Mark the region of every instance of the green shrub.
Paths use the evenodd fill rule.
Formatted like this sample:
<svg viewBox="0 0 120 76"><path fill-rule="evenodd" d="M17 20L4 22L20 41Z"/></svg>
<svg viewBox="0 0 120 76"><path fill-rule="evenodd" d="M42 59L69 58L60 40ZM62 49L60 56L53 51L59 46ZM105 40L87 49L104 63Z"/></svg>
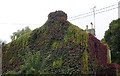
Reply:
<svg viewBox="0 0 120 76"><path fill-rule="evenodd" d="M38 51L39 52L31 51L33 52L28 52L24 55L26 56L23 56L23 59L24 63L21 67L21 71L20 69L21 73L30 74L34 74L38 73L39 69L40 69L41 63L40 52ZM39 67L38 68L38 66L39 66Z"/></svg>

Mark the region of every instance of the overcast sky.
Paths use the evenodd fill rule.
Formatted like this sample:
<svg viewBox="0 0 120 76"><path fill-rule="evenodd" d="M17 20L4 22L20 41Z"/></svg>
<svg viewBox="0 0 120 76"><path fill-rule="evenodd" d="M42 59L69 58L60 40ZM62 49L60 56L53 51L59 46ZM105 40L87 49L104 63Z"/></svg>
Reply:
<svg viewBox="0 0 120 76"><path fill-rule="evenodd" d="M117 4L119 0L0 0L0 39L5 40L8 42L10 42L11 41L10 36L14 32L25 27L25 26L29 26L32 29L34 29L41 26L46 22L48 14L57 10L61 10L67 13L67 14L69 18L80 14L92 11L92 9L95 5L96 6L96 10L102 8L112 5ZM109 25L109 23L113 20L117 19L118 17L118 10L117 8L115 9L107 12L99 13L101 14L96 14L95 18L96 30L96 36L98 39L102 39L104 35L104 32L108 29ZM86 27L86 25L89 25L91 21L92 22L94 21L93 18L93 16L89 16L89 17L82 18L72 21L70 21L70 19L67 20L74 24L78 26L83 29L87 28Z"/></svg>

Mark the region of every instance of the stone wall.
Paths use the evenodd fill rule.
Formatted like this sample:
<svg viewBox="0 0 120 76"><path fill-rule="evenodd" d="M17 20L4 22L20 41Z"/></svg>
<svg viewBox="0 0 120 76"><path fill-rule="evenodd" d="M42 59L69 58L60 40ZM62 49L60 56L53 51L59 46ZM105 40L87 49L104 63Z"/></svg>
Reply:
<svg viewBox="0 0 120 76"><path fill-rule="evenodd" d="M65 12L61 11L54 11L56 12L51 12L48 16L48 20L57 20L58 18L61 19L67 20L67 14Z"/></svg>

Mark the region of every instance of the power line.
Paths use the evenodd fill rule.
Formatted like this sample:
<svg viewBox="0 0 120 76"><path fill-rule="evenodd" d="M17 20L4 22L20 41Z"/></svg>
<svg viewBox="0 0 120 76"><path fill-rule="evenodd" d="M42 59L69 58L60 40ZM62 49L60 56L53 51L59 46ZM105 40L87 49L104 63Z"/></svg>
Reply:
<svg viewBox="0 0 120 76"><path fill-rule="evenodd" d="M85 17L88 17L94 15L93 11L90 11L90 12L84 13L79 15L81 15L73 16L73 17L68 18L70 21L73 21L78 19L85 18ZM120 7L120 6L114 7L115 6L119 4L110 5L111 5L97 10L94 10L95 11L95 14L99 14L100 13L106 12L117 8ZM40 25L40 24L24 24L24 23L0 23L0 24L11 24L11 25ZM111 8L111 7L114 7L114 8ZM107 8L108 10L106 10ZM110 9L111 8L111 9Z"/></svg>
<svg viewBox="0 0 120 76"><path fill-rule="evenodd" d="M84 15L92 13L92 12L93 11L82 14L72 17L68 18L70 19L73 18Z"/></svg>
<svg viewBox="0 0 120 76"><path fill-rule="evenodd" d="M105 12L116 9L117 8L119 7L115 7L110 9L102 11L95 13L97 14Z"/></svg>
<svg viewBox="0 0 120 76"><path fill-rule="evenodd" d="M83 18L88 17L94 14L90 14L85 16L84 16L73 19L69 20L72 21Z"/></svg>
<svg viewBox="0 0 120 76"><path fill-rule="evenodd" d="M116 5L112 5L110 8L110 6L96 10L95 12L97 13L94 14L97 14L105 12L118 8L118 5L117 7L113 7L114 6ZM88 15L87 15L75 18L70 20L71 21L72 21L83 18L93 15L93 13ZM112 6L113 8L111 8ZM98 10L99 12L97 12ZM119 5L119 7L120 7L120 6ZM109 8L109 9L108 10L108 8ZM100 10L101 10L102 11L100 11ZM74 15L74 17L75 17L75 16Z"/></svg>
<svg viewBox="0 0 120 76"><path fill-rule="evenodd" d="M72 20L69 21L71 21L82 18L87 17L93 15L93 11L89 12L75 16L68 18ZM111 5L100 9L94 11L96 12L100 11L101 12L103 10L105 10L113 7L119 4L113 4L115 5ZM92 14L91 15L91 13L92 13Z"/></svg>
<svg viewBox="0 0 120 76"><path fill-rule="evenodd" d="M4 24L15 25L41 25L39 24L30 24L18 23L0 23L0 24Z"/></svg>
<svg viewBox="0 0 120 76"><path fill-rule="evenodd" d="M107 7L96 10L97 11L98 11L110 8L115 6L119 4L115 4L113 5L107 6Z"/></svg>

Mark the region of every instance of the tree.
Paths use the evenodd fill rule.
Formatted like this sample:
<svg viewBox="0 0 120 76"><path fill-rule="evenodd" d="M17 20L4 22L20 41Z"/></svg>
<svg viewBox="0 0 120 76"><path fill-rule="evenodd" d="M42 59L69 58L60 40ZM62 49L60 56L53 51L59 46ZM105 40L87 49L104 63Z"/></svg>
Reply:
<svg viewBox="0 0 120 76"><path fill-rule="evenodd" d="M104 39L106 43L107 43L110 48L112 57L112 61L117 63L120 64L120 18L116 20L113 20L110 24L109 28L105 33Z"/></svg>
<svg viewBox="0 0 120 76"><path fill-rule="evenodd" d="M15 40L24 34L31 31L31 30L28 26L26 27L21 30L17 30L17 32L13 32L13 35L11 37L12 41Z"/></svg>
<svg viewBox="0 0 120 76"><path fill-rule="evenodd" d="M6 41L0 40L0 45L3 45L7 43Z"/></svg>

